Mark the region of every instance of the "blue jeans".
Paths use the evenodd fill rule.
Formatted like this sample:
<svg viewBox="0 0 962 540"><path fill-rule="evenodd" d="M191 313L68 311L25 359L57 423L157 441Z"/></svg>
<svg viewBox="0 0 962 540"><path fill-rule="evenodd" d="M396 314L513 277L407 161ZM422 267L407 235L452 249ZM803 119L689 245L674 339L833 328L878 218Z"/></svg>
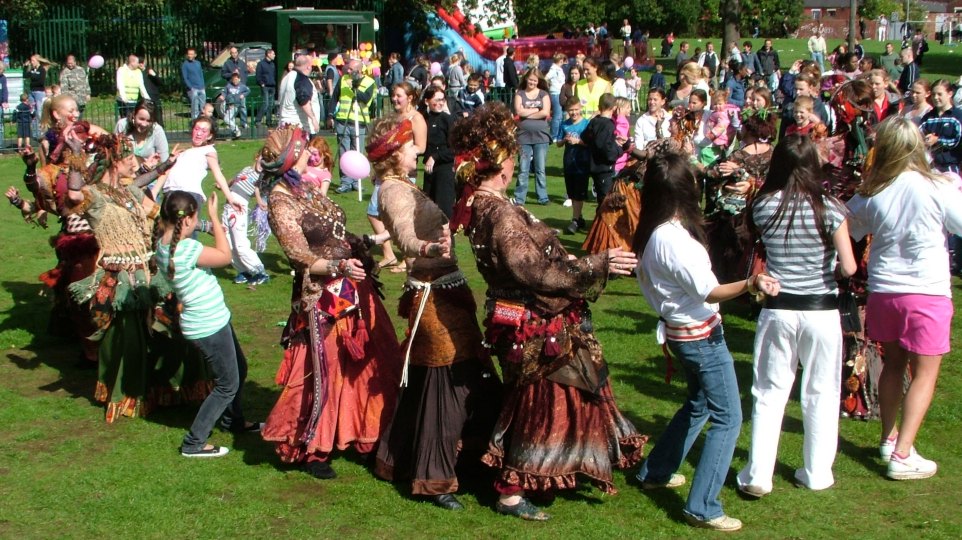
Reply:
<svg viewBox="0 0 962 540"><path fill-rule="evenodd" d="M335 120L334 125L338 143L338 159L350 150L359 150L363 151L365 144L366 126L364 122L359 123L359 149L355 144L355 125L353 121L341 121ZM341 173L340 178L340 190L357 190L357 180L346 176Z"/></svg>
<svg viewBox="0 0 962 540"><path fill-rule="evenodd" d="M812 52L811 55L813 61L819 65L820 70L824 72L824 53L820 52Z"/></svg>
<svg viewBox="0 0 962 540"><path fill-rule="evenodd" d="M520 165L517 184L514 199L519 204L524 204L528 189L528 179L533 159L536 184L536 192L539 203L547 203L548 199L545 168L545 161L549 143L539 143L537 144L522 144L520 150Z"/></svg>
<svg viewBox="0 0 962 540"><path fill-rule="evenodd" d="M560 102L560 94L550 94L551 106L552 114L550 126L550 130L552 141L555 142L563 139L563 133L561 127L563 116L562 105Z"/></svg>
<svg viewBox="0 0 962 540"><path fill-rule="evenodd" d="M202 404L182 444L181 451L194 452L202 450L217 421L221 418L221 425L227 429L239 431L245 427L245 421L241 406L242 387L247 375L247 362L232 327L230 322L221 329L208 337L188 340L200 350L214 377L214 388Z"/></svg>
<svg viewBox="0 0 962 540"><path fill-rule="evenodd" d="M29 91L29 102L34 110L31 125L34 140L39 141L42 135L39 124L42 113L42 106L46 98L45 91L41 90L42 91Z"/></svg>
<svg viewBox="0 0 962 540"><path fill-rule="evenodd" d="M669 348L682 365L688 386L687 399L681 408L677 411L639 471L638 480L656 482L667 481L680 466L706 423L711 422L692 482L685 511L701 520L709 520L725 515L718 497L727 476L742 422L742 413L733 361L725 341L722 327L720 323L708 338L691 342L668 341Z"/></svg>
<svg viewBox="0 0 962 540"><path fill-rule="evenodd" d="M269 126L272 122L276 88L265 86L262 89L262 98L263 102L259 111L255 119L255 124L260 123L262 119L264 119L266 113L266 121ZM323 110L321 113L321 118L323 118Z"/></svg>
<svg viewBox="0 0 962 540"><path fill-rule="evenodd" d="M206 102L206 90L202 88L200 89L188 89L188 93L187 93L191 109L191 119L193 119L200 115Z"/></svg>

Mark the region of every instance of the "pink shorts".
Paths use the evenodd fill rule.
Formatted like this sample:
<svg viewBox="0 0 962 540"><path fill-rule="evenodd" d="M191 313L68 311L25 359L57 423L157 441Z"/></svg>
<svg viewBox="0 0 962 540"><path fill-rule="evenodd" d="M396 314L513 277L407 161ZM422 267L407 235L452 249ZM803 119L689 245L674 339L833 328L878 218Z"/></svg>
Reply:
<svg viewBox="0 0 962 540"><path fill-rule="evenodd" d="M950 327L954 308L951 298L943 296L897 293L870 293L866 304L866 334L869 339L881 342L896 342L905 350L919 355L930 356L944 355L950 351Z"/></svg>

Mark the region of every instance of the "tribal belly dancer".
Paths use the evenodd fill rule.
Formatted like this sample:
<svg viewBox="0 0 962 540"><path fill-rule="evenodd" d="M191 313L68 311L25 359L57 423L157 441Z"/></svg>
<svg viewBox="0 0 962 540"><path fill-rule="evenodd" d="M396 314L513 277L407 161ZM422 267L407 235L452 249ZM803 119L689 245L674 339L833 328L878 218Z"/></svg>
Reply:
<svg viewBox="0 0 962 540"><path fill-rule="evenodd" d="M94 156L93 164L87 168L85 156L74 138L67 139L72 148L65 162L69 168L67 179L69 211L84 218L89 224L100 247L94 273L73 283L69 287L73 300L89 307L97 331L94 336L99 342L99 371L95 399L106 404L106 419L109 424L120 416L145 416L154 406L179 401L180 397L201 401L207 393L206 368L169 347L163 356L160 352L163 347L150 333L149 319L159 299L168 288L162 279L151 281L149 267L152 254L152 221L160 209L132 178L139 165L126 139L111 135L91 138L86 147Z"/></svg>
<svg viewBox="0 0 962 540"><path fill-rule="evenodd" d="M454 230L465 229L478 263L479 270L488 285L487 297L486 340L499 358L505 383L505 400L483 461L501 470L495 486L500 495L496 511L526 519L545 520L549 517L525 498L524 493L576 488L576 477L581 474L606 493L615 493L611 469L629 467L641 459L646 436L641 435L617 408L608 379L608 367L593 331L588 303L598 297L610 274L628 275L638 262L632 253L617 248L578 259L568 254L552 230L520 207L512 205L504 192L511 181L517 147L511 115L503 105L493 102L456 124L452 137L459 163L458 177L466 184L452 221Z"/></svg>
<svg viewBox="0 0 962 540"><path fill-rule="evenodd" d="M403 356L390 319L375 290L375 281L368 274L375 264L360 239L346 230L344 210L322 193L320 187L301 180L300 173L305 170L310 153L305 150L307 140L300 128L288 127L271 132L260 154L262 168L261 191L269 193L269 223L295 271L291 314L283 334L284 356L275 381L284 387L262 430L263 439L274 443L282 462L301 464L308 473L323 480L337 476L329 463L331 451L352 446L362 455L374 451L383 425L390 420L396 402Z"/></svg>
<svg viewBox="0 0 962 540"><path fill-rule="evenodd" d="M439 207L408 179L417 166L417 150L413 143L413 129L410 121L394 116L379 120L375 125L367 153L380 180L379 215L406 258L413 260L400 304L400 315L409 321L405 378L397 411L380 444L375 469L377 475L388 480L410 480L413 495L429 496L439 507L455 510L464 508L455 496L459 485L455 467L459 462L477 461L485 448L500 409L501 386L487 350L477 321L475 300L454 254L447 218Z"/></svg>

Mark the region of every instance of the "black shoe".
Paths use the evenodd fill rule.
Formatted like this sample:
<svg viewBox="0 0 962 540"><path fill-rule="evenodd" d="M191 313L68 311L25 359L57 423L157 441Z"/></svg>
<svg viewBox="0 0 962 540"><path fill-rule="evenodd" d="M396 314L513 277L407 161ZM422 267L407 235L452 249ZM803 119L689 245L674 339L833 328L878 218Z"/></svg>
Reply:
<svg viewBox="0 0 962 540"><path fill-rule="evenodd" d="M587 225L585 219L582 217L578 217L580 218L576 218L577 223L580 230L587 230Z"/></svg>
<svg viewBox="0 0 962 540"><path fill-rule="evenodd" d="M258 433L263 429L264 424L260 422L254 422L249 425L245 422L240 428L234 429L229 429L229 431L236 434L247 433Z"/></svg>
<svg viewBox="0 0 962 540"><path fill-rule="evenodd" d="M194 458L214 458L221 457L229 453L229 448L217 446L213 446L210 448L202 448L198 450L189 450L181 449L181 454L183 457Z"/></svg>
<svg viewBox="0 0 962 540"><path fill-rule="evenodd" d="M565 231L568 234L574 234L578 231L579 227L578 221L575 219L576 220L572 220L566 228Z"/></svg>
<svg viewBox="0 0 962 540"><path fill-rule="evenodd" d="M464 508L462 504L457 499L454 494L442 494L432 497L432 502L439 507L448 510L463 510Z"/></svg>
<svg viewBox="0 0 962 540"><path fill-rule="evenodd" d="M305 464L303 468L309 474L319 479L324 480L334 479L337 475L328 462L314 461Z"/></svg>

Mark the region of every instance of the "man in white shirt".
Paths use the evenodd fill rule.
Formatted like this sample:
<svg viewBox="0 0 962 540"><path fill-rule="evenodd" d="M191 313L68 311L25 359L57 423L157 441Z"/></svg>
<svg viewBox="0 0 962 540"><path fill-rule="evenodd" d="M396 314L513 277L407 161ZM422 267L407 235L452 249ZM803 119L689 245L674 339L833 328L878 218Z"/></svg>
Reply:
<svg viewBox="0 0 962 540"><path fill-rule="evenodd" d="M313 106L316 96L316 89L308 77L311 71L313 59L307 55L301 55L294 60L295 68L282 79L278 89L279 115L279 123L299 126L315 135L319 130L319 120Z"/></svg>
<svg viewBox="0 0 962 540"><path fill-rule="evenodd" d="M882 41L887 38L887 34L888 20L884 14L880 14L877 23L877 40Z"/></svg>
<svg viewBox="0 0 962 540"><path fill-rule="evenodd" d="M808 49L814 62L818 63L821 71L825 72L824 62L827 45L825 40L820 31L817 28L808 41Z"/></svg>

